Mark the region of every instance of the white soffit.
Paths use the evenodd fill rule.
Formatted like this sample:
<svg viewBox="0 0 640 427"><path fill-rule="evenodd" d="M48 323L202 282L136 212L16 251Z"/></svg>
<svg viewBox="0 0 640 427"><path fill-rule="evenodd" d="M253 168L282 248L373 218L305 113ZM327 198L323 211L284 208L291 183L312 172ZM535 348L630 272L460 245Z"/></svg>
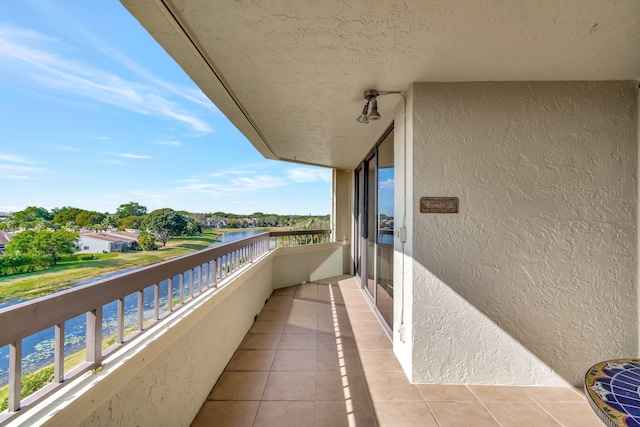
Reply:
<svg viewBox="0 0 640 427"><path fill-rule="evenodd" d="M393 109L402 101L398 95L380 96L378 104L383 119L366 125L355 122L364 105L363 93L367 88L388 91L407 90L413 82L476 81L640 80L640 1L571 0L532 0L528 1L420 0L393 1L357 0L260 1L160 0L120 0L265 157L349 169L355 167L391 124Z"/></svg>

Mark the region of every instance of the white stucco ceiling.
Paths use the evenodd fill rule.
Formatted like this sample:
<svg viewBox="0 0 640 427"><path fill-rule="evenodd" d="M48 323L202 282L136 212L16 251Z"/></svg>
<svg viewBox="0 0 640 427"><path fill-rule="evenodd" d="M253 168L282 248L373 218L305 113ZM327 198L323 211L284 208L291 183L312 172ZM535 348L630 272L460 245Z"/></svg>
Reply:
<svg viewBox="0 0 640 427"><path fill-rule="evenodd" d="M405 90L414 82L445 81L602 80L640 80L640 0L519 0L309 0L305 1L265 0L218 1L202 0L121 0L124 4L213 101L266 157L350 169L358 164L391 122L392 110L401 100L400 96L390 95L379 98L379 110L384 119L365 125L355 122L364 104L363 91L369 88L388 91Z"/></svg>

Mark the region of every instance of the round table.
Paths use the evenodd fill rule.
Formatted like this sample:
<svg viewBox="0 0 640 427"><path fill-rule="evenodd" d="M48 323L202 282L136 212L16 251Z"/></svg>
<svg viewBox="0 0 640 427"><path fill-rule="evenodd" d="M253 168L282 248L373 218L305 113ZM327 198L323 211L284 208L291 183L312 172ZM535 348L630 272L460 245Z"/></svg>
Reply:
<svg viewBox="0 0 640 427"><path fill-rule="evenodd" d="M598 363L589 369L585 377L585 389L590 405L604 423L611 427L640 427L640 359L617 359Z"/></svg>

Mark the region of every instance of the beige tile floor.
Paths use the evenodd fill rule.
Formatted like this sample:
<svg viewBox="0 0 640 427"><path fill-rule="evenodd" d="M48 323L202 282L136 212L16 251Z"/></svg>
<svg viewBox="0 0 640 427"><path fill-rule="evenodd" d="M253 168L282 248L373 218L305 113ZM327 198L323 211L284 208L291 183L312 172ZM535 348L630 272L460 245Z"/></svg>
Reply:
<svg viewBox="0 0 640 427"><path fill-rule="evenodd" d="M193 427L267 427L307 426L398 427L465 427L513 426L524 427L599 427L603 425L591 410L583 395L571 388L462 385L413 385L409 383L393 353L390 342L352 277L337 278L275 290L193 422Z"/></svg>

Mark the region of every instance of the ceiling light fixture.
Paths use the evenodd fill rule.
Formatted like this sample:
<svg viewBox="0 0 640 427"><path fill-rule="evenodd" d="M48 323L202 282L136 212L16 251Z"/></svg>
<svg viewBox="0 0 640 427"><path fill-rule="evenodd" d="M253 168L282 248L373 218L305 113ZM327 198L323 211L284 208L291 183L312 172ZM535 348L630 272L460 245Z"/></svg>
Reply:
<svg viewBox="0 0 640 427"><path fill-rule="evenodd" d="M369 123L368 116L369 102L368 100L364 107L362 113L356 120L361 123L365 123L365 124Z"/></svg>
<svg viewBox="0 0 640 427"><path fill-rule="evenodd" d="M372 120L378 120L382 118L378 111L377 104L377 97L381 95L394 94L401 95L404 99L404 92L394 91L388 91L366 90L364 93L364 97L366 101L367 101L361 114L356 120L361 123L367 124ZM371 106L371 110L369 113L369 106Z"/></svg>
<svg viewBox="0 0 640 427"><path fill-rule="evenodd" d="M362 113L356 120L361 123L368 124L370 119L372 120L377 120L381 118L377 111L377 101L376 99L379 94L377 90L368 90L364 92L364 97L367 101L363 109ZM372 111L369 115L369 104L373 104Z"/></svg>
<svg viewBox="0 0 640 427"><path fill-rule="evenodd" d="M373 98L371 102L371 111L368 116L369 121L370 120L379 120L381 117L377 109L377 99Z"/></svg>

